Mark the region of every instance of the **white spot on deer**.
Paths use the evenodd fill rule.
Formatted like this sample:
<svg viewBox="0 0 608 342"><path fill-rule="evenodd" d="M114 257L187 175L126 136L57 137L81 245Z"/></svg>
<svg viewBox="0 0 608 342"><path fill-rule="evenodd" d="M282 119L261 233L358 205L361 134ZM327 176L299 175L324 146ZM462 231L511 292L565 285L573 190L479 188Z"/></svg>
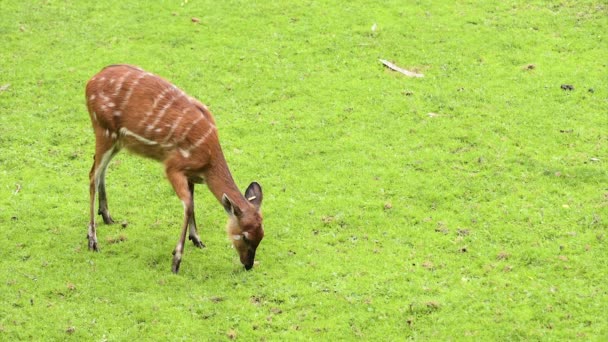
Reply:
<svg viewBox="0 0 608 342"><path fill-rule="evenodd" d="M117 137L117 136L116 132L112 132L111 135L111 137L114 141Z"/></svg>
<svg viewBox="0 0 608 342"><path fill-rule="evenodd" d="M115 107L115 103L111 102L110 102L106 105L111 108Z"/></svg>
<svg viewBox="0 0 608 342"><path fill-rule="evenodd" d="M105 132L105 136L108 137L109 137L110 133L109 130L106 129Z"/></svg>
<svg viewBox="0 0 608 342"><path fill-rule="evenodd" d="M112 84L116 81L115 80L113 77L112 79L110 79L109 83Z"/></svg>
<svg viewBox="0 0 608 342"><path fill-rule="evenodd" d="M99 94L102 101L102 102L107 103L111 102L111 99L103 93L101 93ZM105 104L101 106L104 107L104 110L106 106Z"/></svg>
<svg viewBox="0 0 608 342"><path fill-rule="evenodd" d="M185 158L189 158L190 156L190 151L188 149L184 149L180 148L181 149L178 149L181 155Z"/></svg>
<svg viewBox="0 0 608 342"><path fill-rule="evenodd" d="M122 114L122 112L120 111L114 111L113 115L117 117L121 116Z"/></svg>
<svg viewBox="0 0 608 342"><path fill-rule="evenodd" d="M89 98L90 101L93 101L96 97L95 93L94 95L93 93Z"/></svg>
<svg viewBox="0 0 608 342"><path fill-rule="evenodd" d="M160 133L162 130L162 128L157 128L155 131L155 132Z"/></svg>
<svg viewBox="0 0 608 342"><path fill-rule="evenodd" d="M95 111L92 111L91 113L94 121L97 121L97 115Z"/></svg>

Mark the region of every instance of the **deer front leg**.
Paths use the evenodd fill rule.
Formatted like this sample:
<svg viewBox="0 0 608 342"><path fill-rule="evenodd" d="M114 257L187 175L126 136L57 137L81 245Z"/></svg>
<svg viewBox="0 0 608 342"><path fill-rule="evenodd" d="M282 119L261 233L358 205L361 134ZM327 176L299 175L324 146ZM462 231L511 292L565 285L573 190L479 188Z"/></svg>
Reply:
<svg viewBox="0 0 608 342"><path fill-rule="evenodd" d="M167 177L184 206L184 221L179 240L173 252L172 273L178 273L184 250L185 241L189 226L190 221L193 220L193 202L190 193L186 176L181 172L168 169L166 171Z"/></svg>
<svg viewBox="0 0 608 342"><path fill-rule="evenodd" d="M198 234L195 220L194 207L194 183L188 180L188 186L190 194L191 200L191 205L193 209L191 217L188 223L189 227L189 240L191 240L196 247L200 248L204 248L205 246L200 239Z"/></svg>

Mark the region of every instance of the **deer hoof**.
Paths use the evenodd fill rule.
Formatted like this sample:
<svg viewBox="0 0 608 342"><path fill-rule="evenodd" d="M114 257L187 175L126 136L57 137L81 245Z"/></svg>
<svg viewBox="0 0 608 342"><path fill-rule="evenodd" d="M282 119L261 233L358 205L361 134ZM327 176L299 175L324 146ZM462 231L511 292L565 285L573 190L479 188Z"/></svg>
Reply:
<svg viewBox="0 0 608 342"><path fill-rule="evenodd" d="M172 268L172 272L175 274L177 274L179 270L181 262L181 259L182 253L175 250L173 252L174 258L173 256Z"/></svg>
<svg viewBox="0 0 608 342"><path fill-rule="evenodd" d="M193 242L194 246L201 249L206 247L204 243L197 237L190 236L189 239L190 240Z"/></svg>
<svg viewBox="0 0 608 342"><path fill-rule="evenodd" d="M100 251L99 250L98 247L97 242L94 238L90 238L89 236L88 246L89 250L96 252Z"/></svg>
<svg viewBox="0 0 608 342"><path fill-rule="evenodd" d="M178 274L181 261L182 260L177 260L174 258L172 266L172 271L174 274Z"/></svg>
<svg viewBox="0 0 608 342"><path fill-rule="evenodd" d="M104 223L109 225L110 224L114 224L115 222L112 218L112 217L108 215L103 215L102 213L102 216Z"/></svg>

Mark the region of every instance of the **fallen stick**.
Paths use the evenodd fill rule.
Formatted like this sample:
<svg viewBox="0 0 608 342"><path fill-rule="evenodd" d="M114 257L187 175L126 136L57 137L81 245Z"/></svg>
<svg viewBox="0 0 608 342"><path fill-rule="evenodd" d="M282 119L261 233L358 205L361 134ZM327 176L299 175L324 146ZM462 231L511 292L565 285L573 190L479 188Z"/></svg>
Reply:
<svg viewBox="0 0 608 342"><path fill-rule="evenodd" d="M378 60L384 65L390 69L401 73L409 77L424 77L424 75L419 73L414 72L403 69L392 63L386 60L380 59Z"/></svg>

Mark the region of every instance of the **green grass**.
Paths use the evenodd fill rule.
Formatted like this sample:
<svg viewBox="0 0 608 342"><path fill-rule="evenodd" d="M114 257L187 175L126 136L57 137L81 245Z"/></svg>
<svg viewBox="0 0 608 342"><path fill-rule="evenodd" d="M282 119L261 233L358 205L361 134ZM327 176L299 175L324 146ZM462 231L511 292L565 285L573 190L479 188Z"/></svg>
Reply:
<svg viewBox="0 0 608 342"><path fill-rule="evenodd" d="M608 5L602 1L350 1L157 1L8 1L2 1L0 15L0 288L0 340L352 340L608 340L608 253L606 232L608 227ZM95 144L84 104L84 83L106 64L133 63L168 79L212 108L225 153L236 181L243 188L253 179L263 184L266 237L258 250L258 263L252 272L244 272L224 232L225 212L203 185L197 188L197 219L206 250L197 250L188 244L179 275L170 274L171 252L178 238L183 208L156 163L123 153L111 163L107 181L110 210L115 218L129 225L99 226L100 254L87 251L88 174ZM379 57L425 74L421 79L410 79L382 67ZM562 83L575 86L571 92L560 89Z"/></svg>

